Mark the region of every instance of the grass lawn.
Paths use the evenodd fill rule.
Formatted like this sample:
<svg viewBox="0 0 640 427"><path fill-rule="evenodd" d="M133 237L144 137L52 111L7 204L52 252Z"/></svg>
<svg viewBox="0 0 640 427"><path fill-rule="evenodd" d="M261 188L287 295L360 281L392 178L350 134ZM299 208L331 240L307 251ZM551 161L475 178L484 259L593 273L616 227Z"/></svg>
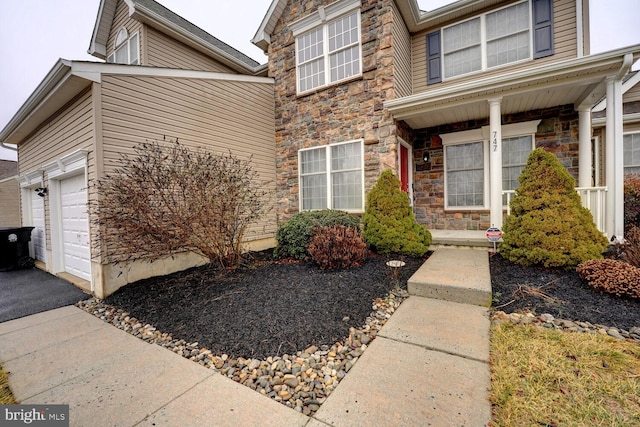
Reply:
<svg viewBox="0 0 640 427"><path fill-rule="evenodd" d="M14 397L9 386L8 379L8 375L0 365L0 405L4 405L15 404L16 402Z"/></svg>
<svg viewBox="0 0 640 427"><path fill-rule="evenodd" d="M622 342L609 337L592 334L560 332L526 325L516 325L506 322L492 326L491 349L491 399L493 406L493 426L640 426L640 345L628 342Z"/></svg>

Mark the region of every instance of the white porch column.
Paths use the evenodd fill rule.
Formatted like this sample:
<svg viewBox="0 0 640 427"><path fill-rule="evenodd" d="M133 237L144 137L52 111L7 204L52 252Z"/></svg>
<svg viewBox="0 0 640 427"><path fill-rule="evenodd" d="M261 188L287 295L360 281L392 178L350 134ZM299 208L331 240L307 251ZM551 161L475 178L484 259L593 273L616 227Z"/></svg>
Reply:
<svg viewBox="0 0 640 427"><path fill-rule="evenodd" d="M590 187L595 184L592 182L592 170L593 166L592 161L591 138L592 134L591 123L591 108L580 107L579 110L579 174L578 187Z"/></svg>
<svg viewBox="0 0 640 427"><path fill-rule="evenodd" d="M614 235L619 242L624 238L624 188L623 135L622 121L623 117L622 94L622 83L620 78L609 77L606 81L606 139L605 143L606 149L606 183L608 190L606 200L606 231L610 240Z"/></svg>
<svg viewBox="0 0 640 427"><path fill-rule="evenodd" d="M501 228L503 215L502 200L502 150L501 127L501 102L502 98L488 99L490 110L489 164L490 172L490 218L491 226Z"/></svg>

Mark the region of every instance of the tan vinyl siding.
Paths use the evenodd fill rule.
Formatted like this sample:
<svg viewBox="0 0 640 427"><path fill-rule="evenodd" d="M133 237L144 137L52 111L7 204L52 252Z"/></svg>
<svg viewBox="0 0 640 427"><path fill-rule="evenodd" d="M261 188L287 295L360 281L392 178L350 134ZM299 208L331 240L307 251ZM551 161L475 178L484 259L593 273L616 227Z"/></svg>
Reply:
<svg viewBox="0 0 640 427"><path fill-rule="evenodd" d="M146 41L144 45L147 63L143 64L144 65L173 68L235 73L235 72L228 67L200 52L148 26L145 26Z"/></svg>
<svg viewBox="0 0 640 427"><path fill-rule="evenodd" d="M20 214L20 193L18 181L13 176L8 178L0 179L0 227L13 227L21 225Z"/></svg>
<svg viewBox="0 0 640 427"><path fill-rule="evenodd" d="M129 17L129 9L124 0L118 0L114 17L107 43L106 47L107 53L107 57L113 53L115 49L115 39L120 29L124 26L128 33L129 37L133 36L135 33L139 33L139 54L140 52L140 46L144 46L144 42L142 39L142 25L139 21L134 20ZM139 58L142 58L141 53Z"/></svg>
<svg viewBox="0 0 640 427"><path fill-rule="evenodd" d="M273 92L273 84L181 78L156 78L125 76L104 76L102 85L103 141L105 172L112 171L121 153L133 153L132 147L137 143L166 137L176 139L187 146L203 148L213 152L226 153L231 150L233 154L243 158L251 157L255 168L260 174L261 179L270 181L271 190L275 192L275 126ZM273 237L276 226L275 209L270 209L268 216L247 233L247 240Z"/></svg>
<svg viewBox="0 0 640 427"><path fill-rule="evenodd" d="M393 12L393 29L392 29L394 53L395 96L399 98L412 94L411 61L411 37L408 30L405 25L401 15L395 3L396 2L392 2Z"/></svg>
<svg viewBox="0 0 640 427"><path fill-rule="evenodd" d="M640 84L636 84L636 85L627 91L623 96L623 101L624 103L640 101Z"/></svg>
<svg viewBox="0 0 640 427"><path fill-rule="evenodd" d="M475 73L451 79L432 86L439 89L473 80L512 72L570 59L577 58L576 5L575 0L554 0L554 55L538 59L521 62L514 65L500 67L487 71ZM426 46L426 34L439 29L433 28L412 35L413 73L413 93L418 93L426 91L432 87L427 87ZM465 17L470 18L475 15Z"/></svg>
<svg viewBox="0 0 640 427"><path fill-rule="evenodd" d="M74 152L80 149L85 149L89 151L87 166L89 180L95 178L95 168L94 155L92 147L93 127L92 99L91 91L86 91L54 115L20 145L19 150L19 170L21 175L37 170L43 166ZM49 200L45 197L45 230L47 230L46 241L47 248L51 248L50 221ZM48 186L48 178L45 173L45 186ZM93 193L90 188L89 193Z"/></svg>

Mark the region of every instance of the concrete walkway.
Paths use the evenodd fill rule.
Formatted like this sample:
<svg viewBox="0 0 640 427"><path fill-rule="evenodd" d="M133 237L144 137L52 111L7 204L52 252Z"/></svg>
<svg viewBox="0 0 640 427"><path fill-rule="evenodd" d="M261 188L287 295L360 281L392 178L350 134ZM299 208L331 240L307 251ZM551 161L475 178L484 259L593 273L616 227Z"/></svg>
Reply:
<svg viewBox="0 0 640 427"><path fill-rule="evenodd" d="M489 321L486 307L412 295L400 306L350 372L313 417L307 417L235 382L158 346L144 342L72 306L64 307L0 324L0 360L10 375L10 383L17 399L24 404L69 404L71 426L182 426L201 425L224 426L371 426L486 426L491 416L489 398ZM436 265L454 260L456 266L474 264L466 278L482 278L475 283L486 282L489 276L487 251L456 249L439 249L416 274L414 283L420 284L420 275L437 270ZM444 295L455 295L449 289Z"/></svg>

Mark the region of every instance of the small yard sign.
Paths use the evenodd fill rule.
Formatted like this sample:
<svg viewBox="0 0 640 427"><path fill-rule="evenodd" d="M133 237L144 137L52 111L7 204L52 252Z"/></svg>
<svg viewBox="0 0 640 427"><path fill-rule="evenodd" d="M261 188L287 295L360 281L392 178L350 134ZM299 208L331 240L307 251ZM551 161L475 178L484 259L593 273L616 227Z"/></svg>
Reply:
<svg viewBox="0 0 640 427"><path fill-rule="evenodd" d="M503 236L503 232L498 228L494 227L491 227L486 230L485 234L487 239L491 242L498 242L502 237Z"/></svg>

